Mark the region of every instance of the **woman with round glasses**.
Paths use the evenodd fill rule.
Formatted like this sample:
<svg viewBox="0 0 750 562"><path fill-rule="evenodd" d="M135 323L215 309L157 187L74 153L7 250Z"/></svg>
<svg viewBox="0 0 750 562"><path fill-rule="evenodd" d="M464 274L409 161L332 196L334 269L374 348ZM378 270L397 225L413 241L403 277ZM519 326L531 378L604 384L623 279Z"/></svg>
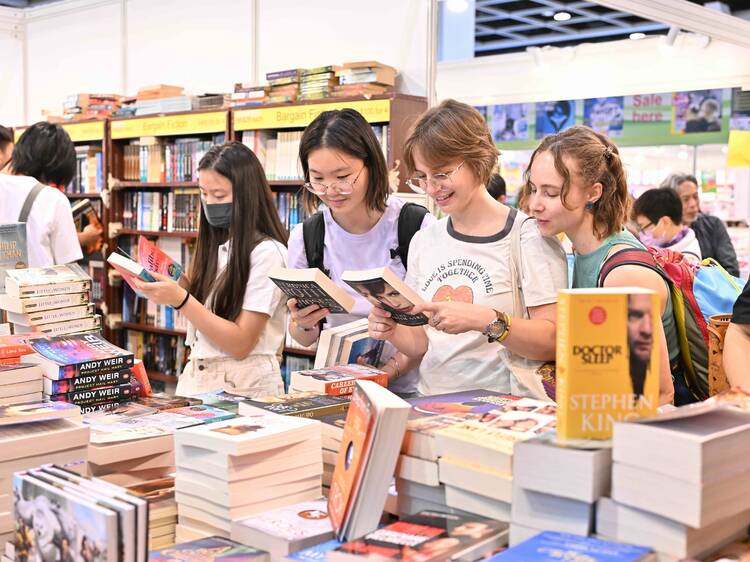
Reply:
<svg viewBox="0 0 750 562"><path fill-rule="evenodd" d="M404 201L390 194L387 166L381 147L369 123L354 109L324 111L307 127L301 140L299 156L306 182L301 200L308 211L317 209L321 202L324 228L323 265L331 279L355 298L355 305L351 315L330 315L329 311L314 305L298 310L295 299L290 299L288 306L291 313L289 329L292 336L300 345L309 346L318 339L321 320L325 319L331 327L368 316L372 305L340 279L345 270L360 270L387 266L403 278L407 269L393 250L398 246L398 220ZM413 390L416 377L414 373L404 376L418 360L408 361L406 357L394 356L382 367L391 375L391 390L407 395ZM312 267L305 252L304 227L300 224L292 231L289 241L289 267L300 268ZM434 221L432 215L426 214L422 222L422 229Z"/></svg>
<svg viewBox="0 0 750 562"><path fill-rule="evenodd" d="M408 357L421 357L418 393L437 394L475 388L482 388L507 393L513 389L507 351L534 360L548 361L555 359L556 303L558 290L567 286L567 270L565 256L556 239L543 239L535 222L520 212L495 201L485 187L496 167L498 153L482 116L472 107L451 99L426 112L418 121L405 144L405 162L411 175L408 183L414 191L428 194L448 216L416 234L411 245L406 282L420 294L428 304L418 305L410 312L424 312L431 318L428 326L410 327L396 324L382 307L374 307L369 317L369 332L372 337L388 340ZM520 229L517 257L520 287L527 313L520 317L514 316L510 263L512 258L511 245L516 229Z"/></svg>

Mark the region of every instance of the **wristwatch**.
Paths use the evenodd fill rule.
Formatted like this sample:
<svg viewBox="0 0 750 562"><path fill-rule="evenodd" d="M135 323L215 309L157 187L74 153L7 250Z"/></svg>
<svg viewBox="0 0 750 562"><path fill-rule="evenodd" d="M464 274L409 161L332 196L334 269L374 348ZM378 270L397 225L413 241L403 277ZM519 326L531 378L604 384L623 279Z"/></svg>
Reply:
<svg viewBox="0 0 750 562"><path fill-rule="evenodd" d="M489 344L495 342L500 343L504 341L508 336L511 323L511 317L504 312L493 309L496 315L496 320L494 320L487 325L482 334L487 336Z"/></svg>

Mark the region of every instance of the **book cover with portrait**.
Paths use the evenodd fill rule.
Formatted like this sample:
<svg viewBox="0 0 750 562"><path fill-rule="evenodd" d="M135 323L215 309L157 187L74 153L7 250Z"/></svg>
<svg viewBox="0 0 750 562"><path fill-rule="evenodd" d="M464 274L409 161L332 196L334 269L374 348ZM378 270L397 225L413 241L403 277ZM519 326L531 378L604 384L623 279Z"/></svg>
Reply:
<svg viewBox="0 0 750 562"><path fill-rule="evenodd" d="M562 441L574 439L589 439L606 440L611 438L614 423L655 414L658 406L659 392L659 363L658 326L661 321L658 296L655 292L637 288L618 288L614 289L574 289L561 291L558 302L557 341L557 362L558 439Z"/></svg>

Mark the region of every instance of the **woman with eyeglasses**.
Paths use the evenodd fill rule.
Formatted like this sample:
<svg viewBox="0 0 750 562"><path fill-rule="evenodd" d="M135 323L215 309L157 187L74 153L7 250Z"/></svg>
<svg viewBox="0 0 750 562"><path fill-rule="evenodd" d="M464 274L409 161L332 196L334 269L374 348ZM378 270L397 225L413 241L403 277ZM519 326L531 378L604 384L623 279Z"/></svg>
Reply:
<svg viewBox="0 0 750 562"><path fill-rule="evenodd" d="M314 306L298 309L294 298L289 300L290 319L289 328L292 337L304 347L313 344L319 336L321 321L325 320L329 326L336 326L358 319L367 317L372 305L340 279L345 270L360 270L387 266L402 277L406 274L406 266L397 254L399 217L405 202L390 193L387 165L379 142L370 125L361 114L351 108L322 112L306 129L300 143L299 156L305 179L302 201L307 210L315 210L323 202L322 216L324 228L323 253L323 268L332 280L355 298L355 305L351 315L331 315L329 310ZM413 392L416 376L412 369L419 359L409 360L392 350L385 355L392 355L381 367L389 373L391 390L404 396ZM305 227L301 223L292 231L289 241L289 267L300 268L313 267L313 257L306 255ZM434 221L432 215L426 213L421 223L422 229Z"/></svg>
<svg viewBox="0 0 750 562"><path fill-rule="evenodd" d="M374 307L369 317L370 336L390 341L408 357L422 357L418 393L437 394L477 388L509 393L513 386L506 351L531 359L547 361L555 358L556 306L557 290L566 286L567 271L564 253L556 240L544 240L535 223L522 213L495 200L485 188L496 166L498 154L483 117L469 105L449 100L426 112L416 124L405 144L405 162L410 173L409 185L415 191L428 194L448 216L416 234L412 242L406 280L429 304L415 306L411 313L424 312L431 318L427 327L409 327L396 324L383 307ZM516 229L520 229L519 257L520 287L528 314L514 317L510 264L512 239Z"/></svg>

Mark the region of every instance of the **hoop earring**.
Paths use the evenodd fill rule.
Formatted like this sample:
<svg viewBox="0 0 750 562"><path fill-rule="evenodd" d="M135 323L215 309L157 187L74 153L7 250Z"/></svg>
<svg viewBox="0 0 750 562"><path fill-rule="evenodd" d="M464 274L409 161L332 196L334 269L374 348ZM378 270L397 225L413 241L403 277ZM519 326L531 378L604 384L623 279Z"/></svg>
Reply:
<svg viewBox="0 0 750 562"><path fill-rule="evenodd" d="M594 203L592 202L587 202L585 205L585 209L588 210L592 210L594 206Z"/></svg>

